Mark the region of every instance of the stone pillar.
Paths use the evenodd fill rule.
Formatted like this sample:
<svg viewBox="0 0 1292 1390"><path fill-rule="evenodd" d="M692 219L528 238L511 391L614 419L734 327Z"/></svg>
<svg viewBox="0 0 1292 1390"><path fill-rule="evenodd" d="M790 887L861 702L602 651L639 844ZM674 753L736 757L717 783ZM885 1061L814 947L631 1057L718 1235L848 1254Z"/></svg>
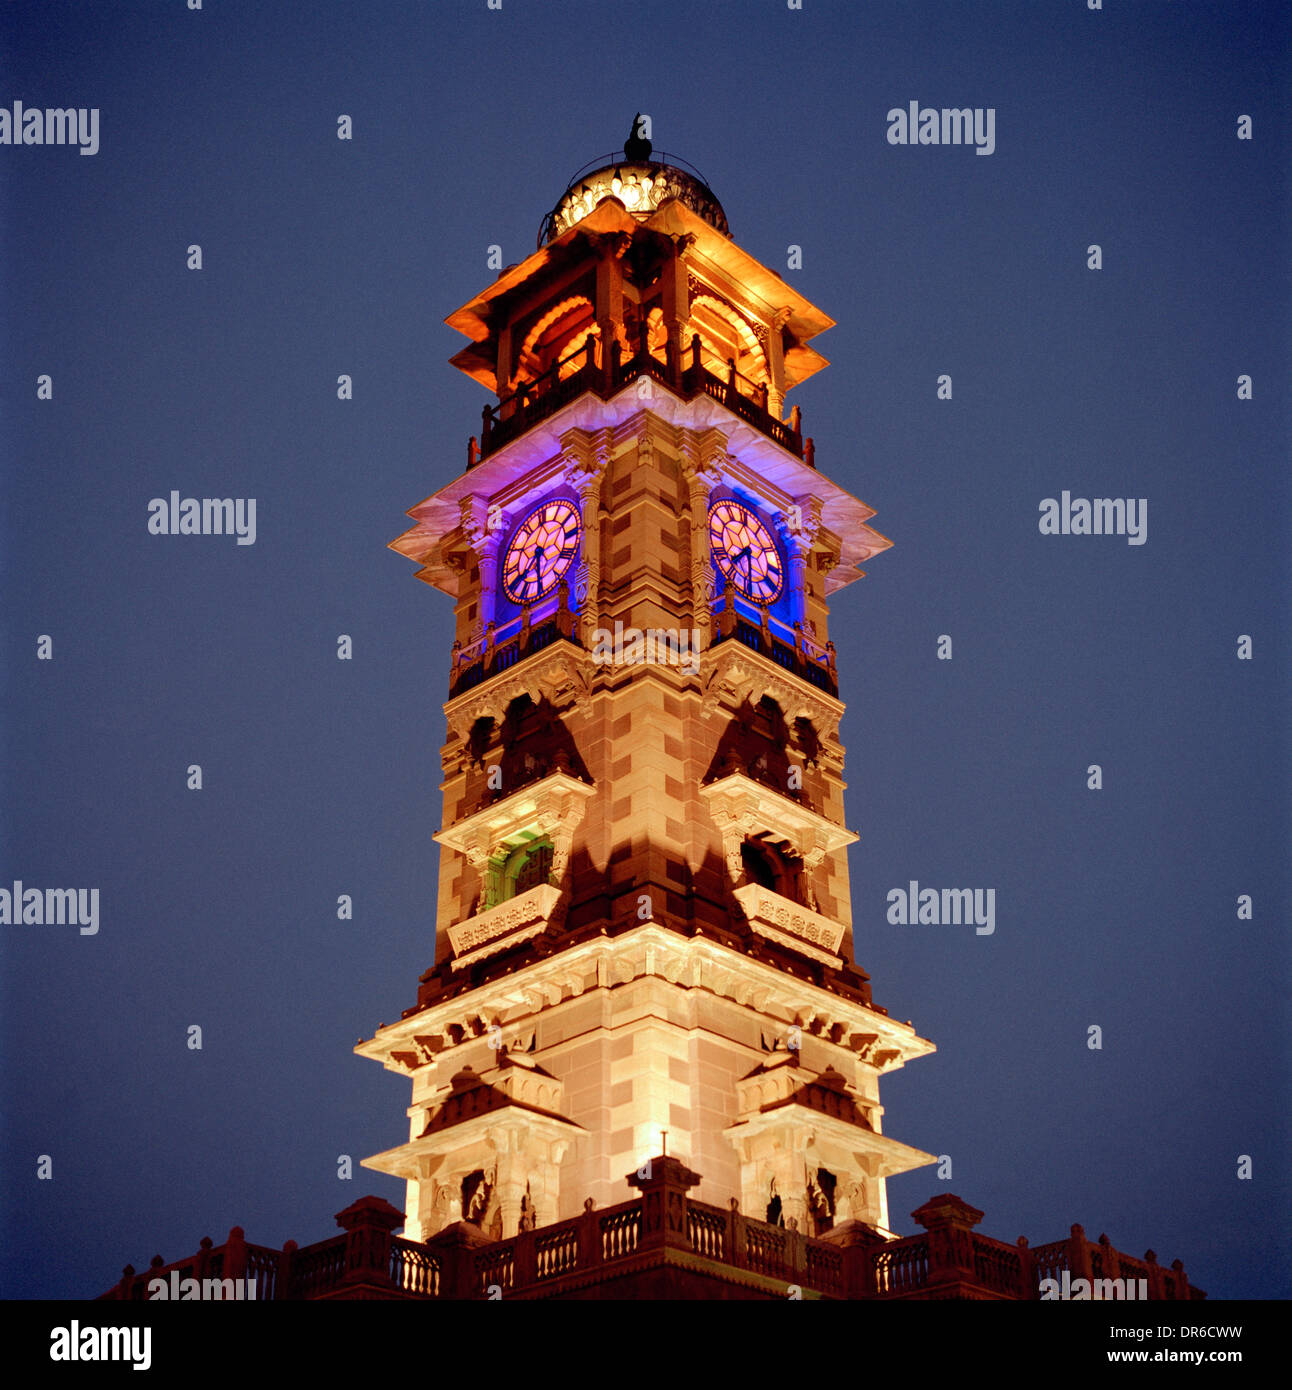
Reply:
<svg viewBox="0 0 1292 1390"><path fill-rule="evenodd" d="M780 528L789 563L789 587L792 598L792 620L803 624L807 622L806 574L810 555L821 527L822 503L816 496L805 495L795 499L793 508L784 515Z"/></svg>
<svg viewBox="0 0 1292 1390"><path fill-rule="evenodd" d="M509 1239L518 1233L528 1178L529 1157L521 1151L524 1144L523 1136L514 1132L503 1131L495 1135L497 1150L496 1184L494 1196L501 1214L503 1239Z"/></svg>
<svg viewBox="0 0 1292 1390"><path fill-rule="evenodd" d="M786 388L785 381L782 332L791 314L790 307L783 307L775 312L768 327L767 362L769 376L767 409L774 419L782 421Z"/></svg>
<svg viewBox="0 0 1292 1390"><path fill-rule="evenodd" d="M670 382L676 387L679 383L685 347L684 336L690 317L690 272L686 254L695 241L695 234L687 233L676 238L674 253L666 263L663 272L662 310L668 345L668 359L671 370Z"/></svg>
<svg viewBox="0 0 1292 1390"><path fill-rule="evenodd" d="M389 1285L391 1235L395 1229L404 1225L404 1214L383 1199L371 1195L360 1198L334 1217L336 1222L346 1233L344 1282Z"/></svg>
<svg viewBox="0 0 1292 1390"><path fill-rule="evenodd" d="M583 646L590 650L595 642L594 633L600 621L601 547L601 504L603 483L609 468L611 445L611 430L597 431L584 447L571 443L566 446L565 480L578 493L582 528L582 558L575 571L573 602L579 614L578 626Z"/></svg>
<svg viewBox="0 0 1292 1390"><path fill-rule="evenodd" d="M802 1151L804 1135L795 1134L789 1144L782 1144L773 1155L758 1162L754 1166L757 1176L754 1181L765 1189L754 1213L760 1219L764 1219L764 1209L772 1200L771 1182L775 1187L774 1195L781 1200L780 1217L785 1227L803 1234L810 1234L812 1224L808 1216L805 1167Z"/></svg>
<svg viewBox="0 0 1292 1390"><path fill-rule="evenodd" d="M488 499L473 494L460 502L461 527L477 557L480 576L477 621L482 630L487 630L495 618L499 557L502 540L508 526L508 517L500 511L491 511Z"/></svg>
<svg viewBox="0 0 1292 1390"><path fill-rule="evenodd" d="M929 1251L928 1283L931 1288L941 1285L962 1285L975 1282L973 1239L973 1228L982 1220L983 1212L970 1206L957 1196L948 1193L932 1199L911 1214L913 1219L927 1230Z"/></svg>
<svg viewBox="0 0 1292 1390"><path fill-rule="evenodd" d="M599 244L596 270L596 290L595 317L602 354L603 389L608 392L612 385L613 344L624 345L623 267L622 258L631 243L631 237L626 233L605 236Z"/></svg>
<svg viewBox="0 0 1292 1390"><path fill-rule="evenodd" d="M682 443L682 471L688 487L690 527L690 560L694 627L701 633L701 646L704 651L712 644L712 606L714 598L714 579L708 530L709 499L713 490L722 482L722 476L714 462L711 450L703 449L689 432Z"/></svg>
<svg viewBox="0 0 1292 1390"><path fill-rule="evenodd" d="M699 1175L672 1156L655 1156L645 1165L648 1176L642 1177L638 1171L626 1175L627 1184L641 1191L643 1202L641 1248L665 1246L690 1248L686 1214L686 1192L701 1182Z"/></svg>

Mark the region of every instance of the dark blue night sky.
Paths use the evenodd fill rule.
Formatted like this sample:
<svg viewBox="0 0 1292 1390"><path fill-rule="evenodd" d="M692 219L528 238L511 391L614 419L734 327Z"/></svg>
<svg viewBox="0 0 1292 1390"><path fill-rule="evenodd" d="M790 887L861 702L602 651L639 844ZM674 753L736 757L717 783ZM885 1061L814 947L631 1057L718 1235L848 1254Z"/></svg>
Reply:
<svg viewBox="0 0 1292 1390"><path fill-rule="evenodd" d="M0 145L4 626L0 885L97 887L101 929L3 925L3 1295L90 1297L157 1253L175 1260L236 1223L265 1245L330 1236L333 1214L367 1191L402 1204L404 1186L357 1163L405 1139L408 1084L349 1051L409 1005L432 954L451 604L387 548L411 506L459 473L486 394L446 361L465 341L441 320L489 282L488 246L519 262L575 168L622 143L635 111L651 115L655 145L697 164L725 206L733 237L839 322L814 343L833 364L795 392L820 468L868 503L893 544L834 605L845 725L856 951L881 1003L940 1049L885 1081L886 1132L954 1161L949 1184L928 1169L889 1182L892 1223L948 1187L984 1211L986 1234L1056 1241L1077 1221L1135 1255L1150 1247L1216 1298L1292 1295L1289 1255L1288 21L1284 6L1175 0L1022 3L596 2L276 3L272 0L81 4L43 0L0 13L0 106L100 108L99 151ZM257 541L149 535L148 501L170 495L257 498ZM888 923L886 895L910 882L996 889L996 930ZM910 104L995 110L995 152L889 144L887 111ZM1148 498L1148 538L1041 535L1037 505L1065 490L1080 497Z"/></svg>

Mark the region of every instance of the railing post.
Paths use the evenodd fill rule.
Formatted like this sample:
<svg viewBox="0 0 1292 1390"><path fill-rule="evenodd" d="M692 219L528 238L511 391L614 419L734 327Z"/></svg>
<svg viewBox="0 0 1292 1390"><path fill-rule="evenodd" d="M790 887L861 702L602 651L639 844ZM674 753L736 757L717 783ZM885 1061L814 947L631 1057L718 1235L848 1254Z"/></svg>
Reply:
<svg viewBox="0 0 1292 1390"><path fill-rule="evenodd" d="M942 1286L949 1296L979 1282L975 1271L973 1229L982 1219L984 1214L953 1194L944 1194L929 1201L912 1213L912 1218L928 1231L929 1269L928 1283L932 1287Z"/></svg>
<svg viewBox="0 0 1292 1390"><path fill-rule="evenodd" d="M769 620L769 607L766 601L759 604L760 618L760 633L762 644L762 654L770 656L774 652Z"/></svg>
<svg viewBox="0 0 1292 1390"><path fill-rule="evenodd" d="M762 382L758 388L758 404L764 413L768 413L768 408L769 392L767 382Z"/></svg>
<svg viewBox="0 0 1292 1390"><path fill-rule="evenodd" d="M701 1182L700 1176L672 1156L661 1155L649 1159L643 1169L625 1176L629 1185L641 1191L643 1204L640 1248L691 1248L687 1218L687 1191Z"/></svg>
<svg viewBox="0 0 1292 1390"><path fill-rule="evenodd" d="M854 1300L875 1298L878 1292L875 1265L876 1254L888 1243L869 1225L857 1219L850 1219L836 1225L819 1238L841 1249L843 1261L843 1294L845 1298Z"/></svg>
<svg viewBox="0 0 1292 1390"><path fill-rule="evenodd" d="M379 1197L364 1196L336 1215L335 1220L346 1234L344 1283L361 1283L390 1287L390 1269L391 1232L404 1223L404 1213Z"/></svg>
<svg viewBox="0 0 1292 1390"><path fill-rule="evenodd" d="M733 1196L729 1201L729 1210L726 1223L725 1244L726 1261L734 1267L746 1267L745 1230L744 1219L739 1210L739 1200Z"/></svg>
<svg viewBox="0 0 1292 1390"><path fill-rule="evenodd" d="M1120 1267L1118 1253L1112 1245L1110 1240L1106 1233L1099 1237L1099 1244L1101 1248L1101 1261L1102 1267L1100 1279L1116 1279L1120 1277Z"/></svg>
<svg viewBox="0 0 1292 1390"><path fill-rule="evenodd" d="M728 373L727 388L729 400L737 394L736 381L736 369L734 359L727 358Z"/></svg>
<svg viewBox="0 0 1292 1390"><path fill-rule="evenodd" d="M796 437L801 435L801 407L796 404L792 407L789 422L791 431Z"/></svg>
<svg viewBox="0 0 1292 1390"><path fill-rule="evenodd" d="M1068 1257L1068 1265L1073 1283L1080 1277L1088 1282L1092 1279L1092 1268L1089 1251L1083 1228L1080 1224L1074 1224L1071 1228Z"/></svg>
<svg viewBox="0 0 1292 1390"><path fill-rule="evenodd" d="M608 355L608 371L606 385L607 394L613 392L619 384L622 348L617 335L612 337Z"/></svg>
<svg viewBox="0 0 1292 1390"><path fill-rule="evenodd" d="M1019 1295L1022 1300L1036 1300L1039 1296L1039 1287L1035 1277L1034 1259L1027 1238L1020 1236L1017 1241L1019 1256Z"/></svg>
<svg viewBox="0 0 1292 1390"><path fill-rule="evenodd" d="M494 1243L478 1228L462 1220L451 1224L424 1243L426 1250L440 1262L440 1299L463 1300L478 1298L480 1294L475 1274L475 1255L480 1248Z"/></svg>
<svg viewBox="0 0 1292 1390"><path fill-rule="evenodd" d="M1144 1257L1148 1270L1148 1285L1149 1299L1155 1301L1161 1301L1163 1297L1164 1281L1163 1272L1158 1264L1155 1251L1151 1249L1146 1252Z"/></svg>
<svg viewBox="0 0 1292 1390"><path fill-rule="evenodd" d="M563 577L560 582L558 591L557 630L563 638L572 638L574 630L574 619L569 604L569 586L568 579Z"/></svg>
<svg viewBox="0 0 1292 1390"><path fill-rule="evenodd" d="M294 1257L299 1245L293 1240L289 1239L284 1246L279 1260L275 1283L275 1300L286 1300L291 1298Z"/></svg>
<svg viewBox="0 0 1292 1390"><path fill-rule="evenodd" d="M806 1282L807 1258L806 1235L798 1229L797 1218L791 1217L786 1225L786 1262L790 1275L789 1283L797 1284L801 1288Z"/></svg>
<svg viewBox="0 0 1292 1390"><path fill-rule="evenodd" d="M701 339L697 332L691 336L691 370L696 374L696 383L698 386L701 364Z"/></svg>
<svg viewBox="0 0 1292 1390"><path fill-rule="evenodd" d="M731 636L735 630L736 619L734 599L735 590L733 581L728 577L723 593L724 606L719 618L719 632L721 637L725 639Z"/></svg>
<svg viewBox="0 0 1292 1390"><path fill-rule="evenodd" d="M195 1274L199 1282L207 1277L211 1251L213 1247L213 1240L208 1236L202 1238L198 1254L195 1261Z"/></svg>
<svg viewBox="0 0 1292 1390"><path fill-rule="evenodd" d="M482 408L481 449L482 454L489 452L490 438L493 426L492 411L490 406L486 405Z"/></svg>
<svg viewBox="0 0 1292 1390"><path fill-rule="evenodd" d="M519 1231L513 1245L514 1275L513 1289L518 1289L530 1287L537 1282L535 1235L534 1228Z"/></svg>
<svg viewBox="0 0 1292 1390"><path fill-rule="evenodd" d="M1187 1301L1191 1299L1190 1285L1185 1274L1184 1267L1181 1260L1177 1258L1172 1263L1172 1269L1174 1276L1174 1285L1172 1297L1177 1300L1183 1300Z"/></svg>
<svg viewBox="0 0 1292 1390"><path fill-rule="evenodd" d="M225 1256L222 1277L228 1279L243 1280L246 1275L247 1254L244 1229L236 1225L230 1230L225 1246Z"/></svg>
<svg viewBox="0 0 1292 1390"><path fill-rule="evenodd" d="M603 1260L603 1252L600 1231L600 1217L595 1208L594 1200L589 1196L585 1201L579 1227L579 1269L602 1264Z"/></svg>
<svg viewBox="0 0 1292 1390"><path fill-rule="evenodd" d="M803 451L804 462L811 468L816 469L815 458L814 441L813 437L807 437L804 442Z"/></svg>
<svg viewBox="0 0 1292 1390"><path fill-rule="evenodd" d="M468 470L474 467L478 461L480 456L477 439L474 435L469 437L467 449L467 466Z"/></svg>

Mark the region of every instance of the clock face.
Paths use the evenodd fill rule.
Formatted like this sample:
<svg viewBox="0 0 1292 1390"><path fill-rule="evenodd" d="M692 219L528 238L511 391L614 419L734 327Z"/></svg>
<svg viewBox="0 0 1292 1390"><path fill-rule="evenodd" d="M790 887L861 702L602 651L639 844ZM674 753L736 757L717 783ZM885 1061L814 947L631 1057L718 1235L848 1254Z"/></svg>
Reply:
<svg viewBox="0 0 1292 1390"><path fill-rule="evenodd" d="M742 593L757 602L771 602L782 592L783 568L779 550L768 527L752 510L732 500L723 500L714 504L709 513L709 535L712 554L724 578L729 578Z"/></svg>
<svg viewBox="0 0 1292 1390"><path fill-rule="evenodd" d="M503 575L503 587L508 597L518 604L532 603L551 592L571 566L577 553L581 527L578 511L570 501L559 499L541 504L526 517L515 533L506 553Z"/></svg>

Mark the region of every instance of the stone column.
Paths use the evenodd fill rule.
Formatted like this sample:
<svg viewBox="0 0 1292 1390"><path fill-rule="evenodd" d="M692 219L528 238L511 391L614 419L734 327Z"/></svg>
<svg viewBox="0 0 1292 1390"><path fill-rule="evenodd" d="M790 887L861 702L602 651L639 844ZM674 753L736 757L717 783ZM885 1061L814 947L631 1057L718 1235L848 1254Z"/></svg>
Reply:
<svg viewBox="0 0 1292 1390"><path fill-rule="evenodd" d="M801 1234L811 1234L811 1223L808 1216L805 1170L801 1147L802 1135L796 1135L797 1144L792 1142L777 1152L767 1163L765 1171L775 1180L776 1194L781 1200L781 1218L786 1228L796 1230Z"/></svg>
<svg viewBox="0 0 1292 1390"><path fill-rule="evenodd" d="M912 1218L928 1231L928 1285L964 1286L976 1283L973 1244L973 1228L982 1220L983 1212L972 1207L952 1193L935 1197L912 1213ZM956 1296L948 1289L946 1296Z"/></svg>
<svg viewBox="0 0 1292 1390"><path fill-rule="evenodd" d="M795 499L794 506L782 517L781 537L786 549L789 563L789 585L792 596L792 621L807 624L806 576L809 557L821 527L822 501L814 496L805 495Z"/></svg>
<svg viewBox="0 0 1292 1390"><path fill-rule="evenodd" d="M600 619L601 546L601 506L602 486L610 464L611 431L597 431L584 447L567 446L565 476L567 482L578 493L582 526L582 557L574 576L574 604L579 613L579 629L584 647L590 649L594 644L594 634Z"/></svg>
<svg viewBox="0 0 1292 1390"><path fill-rule="evenodd" d="M786 388L785 381L782 334L791 312L790 307L782 307L775 312L768 327L767 362L769 376L767 409L774 419L782 421Z"/></svg>
<svg viewBox="0 0 1292 1390"><path fill-rule="evenodd" d="M708 530L708 514L710 493L722 482L722 476L715 464L712 448L707 448L692 435L688 434L681 445L683 475L688 485L690 528L690 559L694 626L701 632L701 650L707 650L712 643L712 612L714 579Z"/></svg>
<svg viewBox="0 0 1292 1390"><path fill-rule="evenodd" d="M503 1239L509 1239L519 1232L523 1201L529 1176L530 1156L523 1152L525 1140L523 1135L507 1128L494 1134L496 1150L496 1184L494 1197L501 1214Z"/></svg>
<svg viewBox="0 0 1292 1390"><path fill-rule="evenodd" d="M495 616L499 559L502 540L508 525L507 515L491 507L488 499L474 494L460 501L461 526L477 558L480 576L477 622L482 631L487 631Z"/></svg>
<svg viewBox="0 0 1292 1390"><path fill-rule="evenodd" d="M685 331L690 319L690 272L686 254L697 238L693 234L687 233L675 238L675 252L666 263L662 277L663 283L662 308L664 325L667 335L669 360L674 370L671 382L676 388L682 371L685 348Z"/></svg>

